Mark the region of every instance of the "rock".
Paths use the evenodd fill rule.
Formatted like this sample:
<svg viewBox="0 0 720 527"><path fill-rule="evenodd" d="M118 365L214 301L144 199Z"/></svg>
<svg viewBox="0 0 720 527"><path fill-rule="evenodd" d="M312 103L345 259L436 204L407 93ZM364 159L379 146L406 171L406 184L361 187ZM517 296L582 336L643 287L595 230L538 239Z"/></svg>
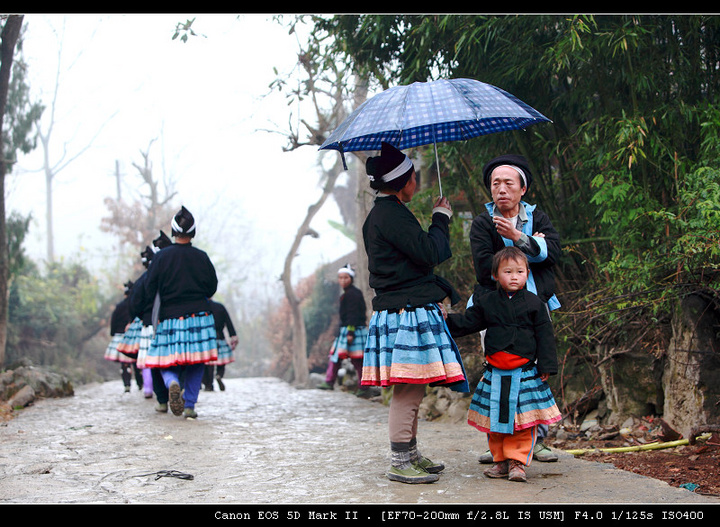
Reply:
<svg viewBox="0 0 720 527"><path fill-rule="evenodd" d="M8 401L8 405L14 409L23 408L27 406L32 403L35 399L35 392L33 388L29 385L25 385L12 397Z"/></svg>
<svg viewBox="0 0 720 527"><path fill-rule="evenodd" d="M26 364L22 364L12 370L6 370L0 374L0 400L5 408L11 410L25 407L41 397L64 397L74 395L74 390L71 382L63 375Z"/></svg>
<svg viewBox="0 0 720 527"><path fill-rule="evenodd" d="M663 362L651 355L641 351L630 351L613 355L611 346L598 346L597 350L601 357L609 357L598 368L598 372L609 414L607 424L618 425L630 416L647 415L662 407L662 392L658 389L662 372Z"/></svg>
<svg viewBox="0 0 720 527"><path fill-rule="evenodd" d="M564 427L557 427L554 431L555 438L559 441L564 441L568 439L569 439L570 435L566 430Z"/></svg>
<svg viewBox="0 0 720 527"><path fill-rule="evenodd" d="M14 379L17 384L23 383L32 386L38 397L59 397L70 396L74 394L72 383L67 378L60 374L33 367L21 367L15 371Z"/></svg>
<svg viewBox="0 0 720 527"><path fill-rule="evenodd" d="M658 423L660 427L660 431L658 434L659 439L665 442L679 440L682 436L682 434L672 428L667 422L662 419L657 419Z"/></svg>
<svg viewBox="0 0 720 527"><path fill-rule="evenodd" d="M325 376L321 374L317 373L310 373L308 379L308 387L311 388L317 388L318 385L323 383L324 381L325 383Z"/></svg>
<svg viewBox="0 0 720 527"><path fill-rule="evenodd" d="M662 381L665 395L663 417L674 429L685 433L695 427L710 423L717 423L720 418L720 360L718 356L717 328L720 323L720 312L712 299L706 298L699 294L694 294L682 298L673 313L672 324L672 337L667 350L667 364Z"/></svg>
<svg viewBox="0 0 720 527"><path fill-rule="evenodd" d="M454 423L463 423L467 418L467 412L470 402L470 397L466 394L455 392L446 387L437 387L432 389L427 393L422 402L420 408L420 416L425 419L429 420L444 419Z"/></svg>
<svg viewBox="0 0 720 527"><path fill-rule="evenodd" d="M588 413L583 421L580 426L580 431L585 432L598 426L598 422L597 415L598 414L597 410L594 410Z"/></svg>

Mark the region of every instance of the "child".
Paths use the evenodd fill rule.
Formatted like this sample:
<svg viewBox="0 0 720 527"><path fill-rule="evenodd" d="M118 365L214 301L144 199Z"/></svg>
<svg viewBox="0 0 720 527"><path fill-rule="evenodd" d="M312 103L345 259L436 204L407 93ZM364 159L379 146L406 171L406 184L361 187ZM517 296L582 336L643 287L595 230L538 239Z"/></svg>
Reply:
<svg viewBox="0 0 720 527"><path fill-rule="evenodd" d="M557 422L561 417L547 382L548 376L557 373L557 359L553 332L546 306L536 295L525 289L528 275L528 262L523 252L512 246L499 250L493 257L492 275L497 283L497 289L474 299L474 305L467 309L464 315L450 314L447 321L452 336L457 337L487 329L484 344L486 369L473 396L468 415L468 424L488 434L488 441L494 464L484 472L486 476L494 478L507 477L512 481L526 481L525 466L530 465L537 432L537 425Z"/></svg>

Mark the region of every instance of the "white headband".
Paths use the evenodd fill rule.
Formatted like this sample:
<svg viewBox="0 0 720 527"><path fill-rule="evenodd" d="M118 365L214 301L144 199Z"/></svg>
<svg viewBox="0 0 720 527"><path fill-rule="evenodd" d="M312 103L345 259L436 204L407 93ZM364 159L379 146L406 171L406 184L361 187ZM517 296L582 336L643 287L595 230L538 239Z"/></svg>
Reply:
<svg viewBox="0 0 720 527"><path fill-rule="evenodd" d="M338 274L344 273L354 278L355 274L353 270L348 266L338 270Z"/></svg>
<svg viewBox="0 0 720 527"><path fill-rule="evenodd" d="M173 218L171 223L171 227L174 231L179 232L184 234L188 234L193 231L195 230L195 223L189 228L187 232L184 232L182 228L178 225L174 217Z"/></svg>
<svg viewBox="0 0 720 527"><path fill-rule="evenodd" d="M405 174L409 170L413 168L413 164L409 157L405 156L403 162L391 171L381 177L381 180L385 182L389 182ZM372 176L368 176L372 182L376 179Z"/></svg>
<svg viewBox="0 0 720 527"><path fill-rule="evenodd" d="M493 170L493 171L498 168L503 167L511 168L512 169L516 170L521 178L523 183L523 187L527 187L527 182L525 174L523 170L518 167L514 165L497 165Z"/></svg>

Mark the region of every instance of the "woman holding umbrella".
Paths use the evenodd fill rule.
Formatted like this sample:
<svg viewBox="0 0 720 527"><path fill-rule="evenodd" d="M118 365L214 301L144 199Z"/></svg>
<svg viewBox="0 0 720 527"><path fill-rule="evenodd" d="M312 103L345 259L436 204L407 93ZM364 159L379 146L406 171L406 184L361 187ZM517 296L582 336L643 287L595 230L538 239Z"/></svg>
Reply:
<svg viewBox="0 0 720 527"><path fill-rule="evenodd" d="M452 211L447 198L440 198L435 204L430 227L426 233L406 205L412 198L416 187L416 174L411 160L399 150L384 142L379 156L368 159L366 168L371 187L379 193L363 227L364 244L368 257L369 283L376 293L372 303L374 311L368 327L368 337L364 355L362 385L392 387L393 393L389 413L389 435L392 459L387 476L391 480L409 483L428 483L436 481L445 466L433 462L419 454L417 443L418 409L428 385L446 385L457 391L469 391L460 355L444 321L443 300L449 297L457 301L457 295L448 283L433 273L433 267L450 258L449 227Z"/></svg>

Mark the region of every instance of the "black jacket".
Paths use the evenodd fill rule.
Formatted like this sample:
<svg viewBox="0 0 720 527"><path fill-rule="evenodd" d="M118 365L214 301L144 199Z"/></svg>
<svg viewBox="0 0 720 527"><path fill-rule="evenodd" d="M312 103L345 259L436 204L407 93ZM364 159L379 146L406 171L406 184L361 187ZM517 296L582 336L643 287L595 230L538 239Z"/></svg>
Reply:
<svg viewBox="0 0 720 527"><path fill-rule="evenodd" d="M351 284L344 291L340 299L339 311L340 327L352 326L357 327L366 326L366 304L362 293L358 288Z"/></svg>
<svg viewBox="0 0 720 527"><path fill-rule="evenodd" d="M229 337L236 336L236 331L229 315L224 305L216 301L210 300L210 305L214 320L217 337L221 339L224 338L224 328L227 328Z"/></svg>
<svg viewBox="0 0 720 527"><path fill-rule="evenodd" d="M147 279L147 271L145 271L136 281L130 294L130 314L133 318L137 317L142 319L144 326L149 326L151 323L152 308L154 299L149 299L145 298L144 289L144 284Z"/></svg>
<svg viewBox="0 0 720 527"><path fill-rule="evenodd" d="M505 246L503 239L497 232L491 217L488 211L484 211L473 219L470 232L470 242L477 283L475 291L478 295L487 290L495 290L496 284L491 275L491 268L493 255ZM546 214L533 206L526 206L528 213L532 218L532 233L541 232L545 234L545 240L547 247L547 254L542 261L534 262L530 258L530 267L537 289L537 294L543 302L547 302L555 293L556 288L553 267L557 262L561 254L560 237ZM529 257L536 256L539 251L538 244L531 238L530 242L531 246Z"/></svg>
<svg viewBox="0 0 720 527"><path fill-rule="evenodd" d="M424 231L412 212L394 196L383 196L377 198L363 226L364 245L368 256L369 284L375 291L376 295L371 302L375 311L400 309L410 306L415 307L440 301L454 292L446 282L433 274L433 267L452 257L449 241L449 218L443 213L434 213L428 232Z"/></svg>
<svg viewBox="0 0 720 527"><path fill-rule="evenodd" d="M138 304L153 302L156 293L159 292L161 302L159 320L171 319L202 312L210 312L209 298L216 293L218 281L214 267L206 253L188 244L175 244L163 249L156 254L147 272L147 278L143 285L142 298L138 298Z"/></svg>
<svg viewBox="0 0 720 527"><path fill-rule="evenodd" d="M129 298L126 296L122 301L117 304L111 316L110 327L110 335L112 336L124 333L127 326L134 318L130 315L129 306Z"/></svg>
<svg viewBox="0 0 720 527"><path fill-rule="evenodd" d="M453 337L459 337L487 329L484 341L486 357L498 351L504 351L537 362L538 372L554 375L558 370L554 333L546 305L534 294L526 290L517 291L511 298L503 291L499 289L482 294L473 299L473 305L463 314L448 314L447 325Z"/></svg>

